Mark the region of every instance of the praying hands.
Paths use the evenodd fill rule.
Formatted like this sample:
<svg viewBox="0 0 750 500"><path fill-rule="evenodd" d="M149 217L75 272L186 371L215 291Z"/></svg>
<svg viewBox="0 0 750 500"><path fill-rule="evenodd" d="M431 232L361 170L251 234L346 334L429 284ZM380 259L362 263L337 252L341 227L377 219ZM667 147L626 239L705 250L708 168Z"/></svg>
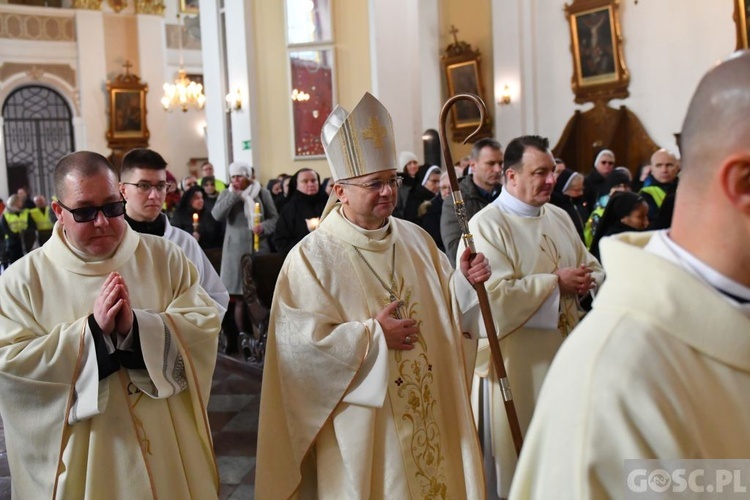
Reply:
<svg viewBox="0 0 750 500"><path fill-rule="evenodd" d="M113 333L124 335L128 334L132 328L133 322L133 313L128 288L120 274L116 272L112 272L105 281L95 301L93 313L95 320L105 335L109 335Z"/></svg>

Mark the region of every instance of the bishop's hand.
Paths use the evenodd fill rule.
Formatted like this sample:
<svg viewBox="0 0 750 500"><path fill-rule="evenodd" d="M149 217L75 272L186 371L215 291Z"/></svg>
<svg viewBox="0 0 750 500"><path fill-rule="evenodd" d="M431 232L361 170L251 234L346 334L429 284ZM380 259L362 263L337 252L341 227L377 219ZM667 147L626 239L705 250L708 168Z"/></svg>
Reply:
<svg viewBox="0 0 750 500"><path fill-rule="evenodd" d="M400 319L395 316L396 311L401 304L401 301L393 301L380 311L375 318L381 326L383 330L388 348L398 350L412 350L417 341L419 331L416 320L410 318Z"/></svg>
<svg viewBox="0 0 750 500"><path fill-rule="evenodd" d="M481 253L476 253L472 258L471 250L467 246L460 257L459 268L471 285L486 282L491 275L491 270L488 259Z"/></svg>

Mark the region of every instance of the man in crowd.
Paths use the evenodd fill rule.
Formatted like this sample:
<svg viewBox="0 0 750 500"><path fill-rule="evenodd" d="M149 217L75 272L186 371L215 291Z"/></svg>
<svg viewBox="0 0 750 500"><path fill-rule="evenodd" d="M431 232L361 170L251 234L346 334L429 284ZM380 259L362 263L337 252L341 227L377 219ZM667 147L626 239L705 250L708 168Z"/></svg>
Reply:
<svg viewBox="0 0 750 500"><path fill-rule="evenodd" d="M204 178L208 177L212 179L214 184L216 193L223 191L227 187L225 183L221 180L215 178L215 172L214 167L211 162L206 162L201 166L202 176L198 181L199 185L203 186Z"/></svg>
<svg viewBox="0 0 750 500"><path fill-rule="evenodd" d="M649 176L651 180L648 185L640 190L640 194L644 197L649 206L649 221L655 220L667 196L672 195L676 192L679 180L678 175L680 169L679 162L674 154L665 149L658 149L651 157L651 168Z"/></svg>
<svg viewBox="0 0 750 500"><path fill-rule="evenodd" d="M55 220L54 214L51 208L47 203L46 198L42 195L36 195L33 200L35 205L35 208L29 210L29 216L33 219L36 230L39 246L43 245L51 236Z"/></svg>
<svg viewBox="0 0 750 500"><path fill-rule="evenodd" d="M5 249L5 265L11 264L25 255L29 249L25 248L24 235L29 229L34 230L34 222L29 216L28 209L23 208L23 198L16 194L10 196L6 207L0 219L0 231L4 236L2 243Z"/></svg>
<svg viewBox="0 0 750 500"><path fill-rule="evenodd" d="M191 234L172 226L162 209L169 186L166 180L166 162L160 154L150 149L138 148L128 152L122 159L120 188L123 198L127 201L125 219L131 228L139 232L161 236L177 244L185 253L197 269L201 285L216 303L219 310L219 318L223 317L229 302L229 296L221 280L198 243Z"/></svg>
<svg viewBox="0 0 750 500"><path fill-rule="evenodd" d="M478 140L472 147L470 165L472 173L465 176L459 183L459 188L463 198L466 216L469 220L499 195L501 188L501 183L503 160L503 151L501 145L494 139L486 138ZM455 264L462 233L458 220L455 214L455 207L453 197L449 196L443 202L441 218L441 233L446 253L451 263Z"/></svg>
<svg viewBox="0 0 750 500"><path fill-rule="evenodd" d="M4 425L14 498L218 498L219 479L206 412L215 360L220 320L214 303L201 287L194 267L177 247L163 239L133 232L124 220L125 209L115 171L103 156L89 152L76 152L61 159L53 173L57 200L52 205L58 220L49 243L0 275L0 409Z"/></svg>
<svg viewBox="0 0 750 500"><path fill-rule="evenodd" d="M658 495L678 497L669 473L687 464L674 459L746 459L750 448L750 400L740 396L750 389L750 306L750 254L746 248L750 235L750 160L747 81L750 77L750 53L742 50L709 71L701 80L688 108L681 132L682 174L670 231L628 234L602 240L601 248L608 275L592 310L559 352L545 384L523 450L510 497L520 499L629 498L627 485L655 477ZM644 283L658 283L643 294ZM705 483L716 487L706 470ZM633 476L633 468L646 470ZM696 471L688 468L683 478ZM727 467L740 468L734 461Z"/></svg>
<svg viewBox="0 0 750 500"><path fill-rule="evenodd" d="M584 180L584 194L585 202L588 207L593 207L598 199L604 192L604 183L607 176L614 170L615 164L615 155L610 149L603 149L597 155L594 162L594 167L586 176Z"/></svg>
<svg viewBox="0 0 750 500"><path fill-rule="evenodd" d="M547 139L537 136L522 136L511 141L505 150L504 165L505 182L503 191L497 199L481 211L469 222L470 232L474 235L477 251L483 252L491 263L492 275L486 285L522 432L527 429L542 382L555 354L565 338L582 316L579 299L603 281L602 267L586 249L567 212L549 203L555 182L555 164ZM489 348L481 346L477 361L476 374L489 379L489 401L483 402L485 409L483 421L490 423L491 446L485 446L485 453L492 449L498 476L497 486L499 497L507 498L516 458L499 384L494 370L488 370Z"/></svg>
<svg viewBox="0 0 750 500"><path fill-rule="evenodd" d="M335 182L333 189L339 201L316 229L289 253L276 285L262 390L255 494L264 498L464 498L484 498L481 457L469 403L460 320L462 310L476 303L470 283L482 283L490 275L484 256L463 253L456 273L428 235L409 222L392 217L399 181L391 118L381 103L367 93L350 114L338 106L323 125L323 142Z"/></svg>

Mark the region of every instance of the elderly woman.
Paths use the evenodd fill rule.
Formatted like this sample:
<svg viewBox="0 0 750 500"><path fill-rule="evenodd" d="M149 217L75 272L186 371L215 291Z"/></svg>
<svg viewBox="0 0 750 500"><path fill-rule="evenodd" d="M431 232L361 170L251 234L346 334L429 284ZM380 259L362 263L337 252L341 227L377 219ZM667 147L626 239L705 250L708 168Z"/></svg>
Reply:
<svg viewBox="0 0 750 500"><path fill-rule="evenodd" d="M566 211L572 220L575 227L582 241L584 240L584 227L589 215L588 207L583 196L584 190L584 178L579 173L567 168L558 175L551 199L552 204L556 205Z"/></svg>
<svg viewBox="0 0 750 500"><path fill-rule="evenodd" d="M603 149L597 155L594 161L594 167L585 178L584 183L584 195L586 203L589 207L593 207L597 199L603 194L605 178L614 170L615 164L615 156L614 152L608 149Z"/></svg>
<svg viewBox="0 0 750 500"><path fill-rule="evenodd" d="M279 253L285 255L317 225L317 220L321 215L326 204L328 197L320 188L320 178L317 172L307 167L296 172L290 179L288 200L281 211L273 238L274 246Z"/></svg>

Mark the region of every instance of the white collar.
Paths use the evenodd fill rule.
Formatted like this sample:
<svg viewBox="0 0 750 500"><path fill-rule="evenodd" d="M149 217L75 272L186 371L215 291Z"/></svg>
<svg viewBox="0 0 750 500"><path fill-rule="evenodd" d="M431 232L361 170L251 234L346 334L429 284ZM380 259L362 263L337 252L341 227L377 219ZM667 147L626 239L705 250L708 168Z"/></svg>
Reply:
<svg viewBox="0 0 750 500"><path fill-rule="evenodd" d="M539 216L541 212L541 207L536 207L528 204L520 200L509 193L507 189L502 189L500 194L492 203L502 212L526 218Z"/></svg>
<svg viewBox="0 0 750 500"><path fill-rule="evenodd" d="M369 230L361 227L349 220L345 215L343 210L339 210L341 215L343 219L359 232L368 238L372 240L377 241L384 239L387 235L390 228L390 217L386 218L385 224L381 227L373 230Z"/></svg>
<svg viewBox="0 0 750 500"><path fill-rule="evenodd" d="M716 289L750 301L750 289L713 269L673 241L668 234L668 229L654 233L644 250L673 262ZM740 304L728 295L721 295L734 306L741 309L750 315L750 304Z"/></svg>

